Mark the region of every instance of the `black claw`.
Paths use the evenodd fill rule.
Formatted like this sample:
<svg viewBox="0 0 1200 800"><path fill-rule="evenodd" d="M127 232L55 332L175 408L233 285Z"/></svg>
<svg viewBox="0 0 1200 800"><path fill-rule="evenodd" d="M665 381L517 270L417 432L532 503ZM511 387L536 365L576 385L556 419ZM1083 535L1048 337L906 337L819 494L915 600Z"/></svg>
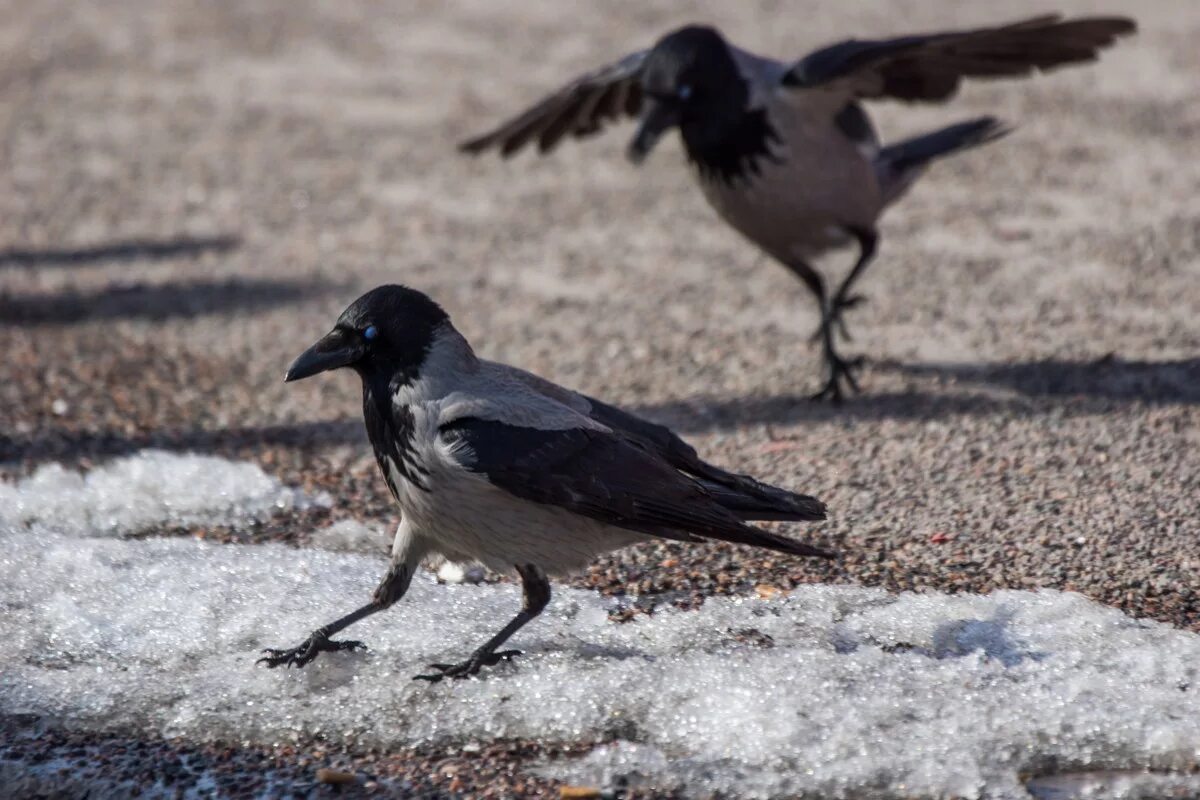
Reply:
<svg viewBox="0 0 1200 800"><path fill-rule="evenodd" d="M827 354L827 359L829 366L829 376L825 384L820 391L811 396L813 400L828 400L837 406L843 401L848 390L858 393L862 391L854 370L861 368L865 361L864 357L858 357L850 359L843 359L835 355ZM846 389L842 388L844 381Z"/></svg>
<svg viewBox="0 0 1200 800"><path fill-rule="evenodd" d="M518 650L507 650L491 653L474 654L467 661L457 664L434 663L427 666L439 672L435 674L419 674L414 676L413 680L424 680L435 684L447 677L461 679L476 675L484 667L494 666L501 661L508 661L522 653Z"/></svg>
<svg viewBox="0 0 1200 800"><path fill-rule="evenodd" d="M293 666L300 668L315 659L320 652L327 652L365 650L366 646L363 642L355 640L329 640L322 634L315 633L297 647L288 649L265 648L262 652L267 655L255 661L255 665L264 664L269 668L285 665L289 668Z"/></svg>

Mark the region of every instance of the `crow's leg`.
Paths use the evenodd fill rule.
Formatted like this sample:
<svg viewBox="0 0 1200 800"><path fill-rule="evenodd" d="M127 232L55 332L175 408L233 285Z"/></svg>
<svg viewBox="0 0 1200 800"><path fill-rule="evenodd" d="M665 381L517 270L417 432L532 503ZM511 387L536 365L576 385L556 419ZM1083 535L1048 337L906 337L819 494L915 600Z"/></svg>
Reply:
<svg viewBox="0 0 1200 800"><path fill-rule="evenodd" d="M317 629L297 647L286 649L264 649L265 656L256 661L271 668L283 665L301 667L313 660L319 653L361 649L367 649L362 642L351 640L334 641L329 637L362 619L389 607L404 595L411 581L414 566L406 560L393 564L373 594L371 602L329 624Z"/></svg>
<svg viewBox="0 0 1200 800"><path fill-rule="evenodd" d="M836 351L833 326L834 320L827 298L823 278L807 262L800 260L792 260L785 265L805 283L818 301L821 315L820 325L814 337L821 339L826 373L826 382L820 391L813 395L814 400L828 399L835 403L840 403L844 396L843 381L849 389L857 392L861 390L852 371L861 365L862 359L843 359Z"/></svg>
<svg viewBox="0 0 1200 800"><path fill-rule="evenodd" d="M847 228L847 230L858 242L860 249L859 257L852 269L835 292L830 303L830 314L832 321L846 340L852 340L842 317L842 312L865 302L866 298L862 295L850 295L849 291L854 283L861 275L872 261L876 252L879 237L875 230L860 228Z"/></svg>
<svg viewBox="0 0 1200 800"><path fill-rule="evenodd" d="M496 651L499 647L527 623L539 615L549 602L551 594L551 587L544 573L534 565L517 565L516 569L522 580L524 601L521 611L499 632L480 647L464 662L457 664L430 664L438 673L417 675L415 679L437 682L446 677L463 678L477 674L483 666L491 666L520 654L517 650Z"/></svg>

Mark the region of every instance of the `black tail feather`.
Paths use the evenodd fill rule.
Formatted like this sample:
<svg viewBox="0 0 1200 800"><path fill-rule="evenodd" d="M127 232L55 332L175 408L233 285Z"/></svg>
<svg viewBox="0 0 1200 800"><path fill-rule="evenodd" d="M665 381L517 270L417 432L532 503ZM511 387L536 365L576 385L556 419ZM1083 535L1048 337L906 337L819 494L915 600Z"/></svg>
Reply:
<svg viewBox="0 0 1200 800"><path fill-rule="evenodd" d="M720 484L711 479L700 478L700 483L718 504L735 514L744 521L813 521L826 519L826 506L814 497L792 493L755 481L744 476L728 475Z"/></svg>
<svg viewBox="0 0 1200 800"><path fill-rule="evenodd" d="M933 160L966 149L993 141L1009 133L1011 129L994 117L988 116L960 123L882 148L877 157L880 164L885 166L897 176L921 167Z"/></svg>
<svg viewBox="0 0 1200 800"><path fill-rule="evenodd" d="M1011 130L991 116L971 120L885 147L879 153L875 162L885 204L893 203L905 194L931 161L973 147L992 141L1007 134Z"/></svg>
<svg viewBox="0 0 1200 800"><path fill-rule="evenodd" d="M836 558L836 553L751 526L743 526L739 528L718 534L705 534L705 538L715 539L732 543L749 545L791 555L832 559Z"/></svg>

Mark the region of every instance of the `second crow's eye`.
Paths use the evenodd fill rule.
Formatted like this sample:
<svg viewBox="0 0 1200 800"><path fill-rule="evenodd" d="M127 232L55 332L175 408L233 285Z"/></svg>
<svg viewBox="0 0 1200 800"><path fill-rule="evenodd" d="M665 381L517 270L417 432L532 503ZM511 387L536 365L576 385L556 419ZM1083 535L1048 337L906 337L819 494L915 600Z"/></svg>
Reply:
<svg viewBox="0 0 1200 800"><path fill-rule="evenodd" d="M678 98L685 101L687 100L692 96L693 92L692 86L685 84L686 85L679 86L676 93Z"/></svg>
<svg viewBox="0 0 1200 800"><path fill-rule="evenodd" d="M373 325L369 325L363 332L364 339L368 340L372 340L377 337L378 333L377 327Z"/></svg>

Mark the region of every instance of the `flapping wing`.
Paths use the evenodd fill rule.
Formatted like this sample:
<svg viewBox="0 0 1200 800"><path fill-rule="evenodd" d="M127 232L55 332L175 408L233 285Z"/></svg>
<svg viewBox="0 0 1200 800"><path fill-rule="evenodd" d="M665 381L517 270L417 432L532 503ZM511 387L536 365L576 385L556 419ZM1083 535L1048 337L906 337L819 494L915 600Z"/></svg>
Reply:
<svg viewBox="0 0 1200 800"><path fill-rule="evenodd" d="M492 484L513 495L535 503L553 505L614 526L664 538L686 541L708 538L759 546L796 555L830 557L826 551L746 525L731 511L721 506L699 483L682 474L647 451L609 432L585 428L547 430L519 427L496 421L467 418L445 423L441 428L442 440L453 445L463 467L485 475Z"/></svg>
<svg viewBox="0 0 1200 800"><path fill-rule="evenodd" d="M536 139L539 152L549 152L566 136L580 137L596 133L608 122L636 116L641 108L640 72L648 52L640 51L626 56L620 60L583 75L490 132L461 143L460 150L474 155L496 146L505 158L518 151L528 143Z"/></svg>
<svg viewBox="0 0 1200 800"><path fill-rule="evenodd" d="M1058 15L1046 15L999 27L908 36L886 40L848 40L813 52L795 64L781 82L789 87L843 89L848 98L890 98L909 101L942 101L954 95L963 78L980 77L990 78L1022 76L1064 65L1094 61L1099 50L1114 43L1117 37L1135 32L1137 23L1124 17L1092 17L1064 20Z"/></svg>

